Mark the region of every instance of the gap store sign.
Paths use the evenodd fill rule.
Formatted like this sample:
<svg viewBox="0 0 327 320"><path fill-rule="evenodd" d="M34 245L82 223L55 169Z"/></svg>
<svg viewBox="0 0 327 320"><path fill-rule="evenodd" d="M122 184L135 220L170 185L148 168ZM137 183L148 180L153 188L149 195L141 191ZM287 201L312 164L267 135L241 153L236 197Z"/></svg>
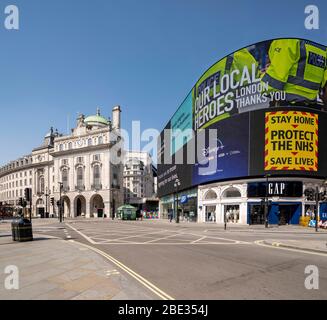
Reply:
<svg viewBox="0 0 327 320"><path fill-rule="evenodd" d="M248 184L247 194L249 198L255 198L257 197L262 198L266 196L266 192L269 197L292 197L301 198L303 195L303 183L298 181L277 181L275 182L268 182L268 187L266 182L253 182Z"/></svg>

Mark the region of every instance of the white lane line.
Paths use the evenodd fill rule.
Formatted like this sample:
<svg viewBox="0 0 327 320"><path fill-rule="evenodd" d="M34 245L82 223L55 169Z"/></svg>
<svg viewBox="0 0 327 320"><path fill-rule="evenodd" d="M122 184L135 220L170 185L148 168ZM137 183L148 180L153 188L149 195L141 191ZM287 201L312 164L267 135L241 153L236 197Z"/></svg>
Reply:
<svg viewBox="0 0 327 320"><path fill-rule="evenodd" d="M205 236L204 236L190 243L193 244L194 244L205 239L207 237Z"/></svg>
<svg viewBox="0 0 327 320"><path fill-rule="evenodd" d="M244 241L232 239L219 237L211 236L208 235L205 237L209 238L214 239L227 241L232 242L238 243L251 244L251 242ZM191 235L198 236L198 237L202 235L198 234L192 233L183 233L186 235Z"/></svg>
<svg viewBox="0 0 327 320"><path fill-rule="evenodd" d="M250 245L246 243L228 242L230 243L222 242L199 242L195 243L185 242L164 242L160 243L152 242L137 242L117 243L108 243L102 242L104 243L97 243L100 245L126 245L124 246L131 245L142 245L155 246L164 245L171 246L169 245L179 246L177 245L184 246L195 245L199 245L199 246L204 244L207 245L237 245L235 244L244 245Z"/></svg>
<svg viewBox="0 0 327 320"><path fill-rule="evenodd" d="M322 253L297 249L282 247L280 243L272 243L272 245L267 244L263 243L266 240L258 240L253 242L255 243L255 244L260 246L267 247L273 249L283 250L295 252L307 254L316 255L320 256L327 257L327 253ZM274 245L274 244L278 244L279 245Z"/></svg>
<svg viewBox="0 0 327 320"><path fill-rule="evenodd" d="M75 240L70 240L70 242L78 243L78 244L86 247L101 255L111 262L124 271L140 283L151 291L158 296L163 300L175 300L175 299L160 289L152 283L137 273L135 272L119 261L106 253L98 249L82 243L74 241Z"/></svg>
<svg viewBox="0 0 327 320"><path fill-rule="evenodd" d="M144 234L134 235L132 236L113 239L107 239L103 241L97 242L92 239L70 225L70 224L66 223L66 225L79 234L92 244L111 245L130 245L128 244L137 245L143 244L164 245L172 245L170 244L179 245L187 245L192 244L188 242L182 243L178 242L170 243L157 243L157 241L163 240L174 237L186 235L191 235L201 237L202 235L187 232L183 233L177 231L171 230L161 230L155 233L153 232ZM174 232L174 234L160 238L151 240L146 242L138 242L132 241L130 242L124 239L130 239L140 237L147 235L159 234L164 232ZM216 242L208 241L202 244L219 244L219 245L224 244L252 244L249 242L241 241L232 239L210 236L209 238L207 235L207 238L215 239L219 240L228 241L228 243ZM203 243L193 243L196 244L201 244ZM116 242L120 240L122 242Z"/></svg>
<svg viewBox="0 0 327 320"><path fill-rule="evenodd" d="M92 239L85 235L81 232L75 228L70 225L71 224L66 223L66 225L79 234L89 242L92 244L96 244L97 243L92 240Z"/></svg>
<svg viewBox="0 0 327 320"><path fill-rule="evenodd" d="M167 236L160 238L155 239L150 241L144 242L144 244L150 244L156 242L156 241L165 240L169 238L174 237L181 235L182 234L179 233L175 234Z"/></svg>
<svg viewBox="0 0 327 320"><path fill-rule="evenodd" d="M114 239L117 241L123 240L127 239L140 237L153 234L159 234L165 232L167 232L167 230L163 230L156 232L152 232L143 234L139 234L131 236Z"/></svg>

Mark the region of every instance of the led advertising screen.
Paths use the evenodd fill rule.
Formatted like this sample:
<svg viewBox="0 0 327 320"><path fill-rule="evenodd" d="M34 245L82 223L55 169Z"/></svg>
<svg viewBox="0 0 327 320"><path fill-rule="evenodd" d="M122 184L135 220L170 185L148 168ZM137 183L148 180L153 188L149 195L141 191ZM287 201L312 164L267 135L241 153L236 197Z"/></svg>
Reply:
<svg viewBox="0 0 327 320"><path fill-rule="evenodd" d="M158 194L164 195L175 191L173 181L180 179L182 189L213 181L227 180L232 178L263 175L267 172L301 174L307 172L319 176L325 172L321 160L325 157L322 142L322 125L325 121L325 112L319 112L327 103L327 94L326 47L308 40L289 38L264 41L239 50L218 61L201 76L165 128L167 132L165 147L161 149L158 164ZM192 162L187 159L190 154L196 155ZM176 172L169 177L170 170Z"/></svg>
<svg viewBox="0 0 327 320"><path fill-rule="evenodd" d="M276 111L268 110L259 110L250 113L249 176L261 176L267 173L274 175L296 175L301 176L306 174L315 177L321 177L323 178L327 176L327 150L326 146L327 126L327 114L325 111L313 110L313 108L300 108L282 107L273 109Z"/></svg>
<svg viewBox="0 0 327 320"><path fill-rule="evenodd" d="M227 119L211 125L210 129L216 129L217 136L211 140L209 135L206 136L204 146L198 151L203 158L199 157L197 162L194 164L192 172L192 180L193 186L211 181L226 179L233 177L238 177L247 176L248 172L248 157L249 129L249 113L240 116ZM205 164L201 163L203 159Z"/></svg>

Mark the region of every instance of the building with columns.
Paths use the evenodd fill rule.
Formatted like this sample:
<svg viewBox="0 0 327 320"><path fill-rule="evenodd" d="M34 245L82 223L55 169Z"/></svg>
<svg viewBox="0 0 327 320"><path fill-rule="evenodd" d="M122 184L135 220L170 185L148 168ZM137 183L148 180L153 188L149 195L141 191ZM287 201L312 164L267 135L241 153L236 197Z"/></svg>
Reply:
<svg viewBox="0 0 327 320"><path fill-rule="evenodd" d="M152 157L148 152L134 151L126 151L124 158L124 169L123 173L124 181L124 199L125 203L132 205L143 211L158 211L159 200L156 193L157 188L156 183L156 168L154 167Z"/></svg>
<svg viewBox="0 0 327 320"><path fill-rule="evenodd" d="M115 106L112 112L112 121L102 116L98 108L95 115L87 116L79 115L76 126L69 135L63 135L52 129L45 137L42 145L32 150L31 154L23 157L0 168L0 202L3 209L17 206L20 197L24 197L24 188L32 188L32 212L33 216L58 216L58 210L57 202L62 195L64 216L69 217L110 217L123 202L123 167L122 163L123 151L123 141L120 134L121 118L121 107Z"/></svg>

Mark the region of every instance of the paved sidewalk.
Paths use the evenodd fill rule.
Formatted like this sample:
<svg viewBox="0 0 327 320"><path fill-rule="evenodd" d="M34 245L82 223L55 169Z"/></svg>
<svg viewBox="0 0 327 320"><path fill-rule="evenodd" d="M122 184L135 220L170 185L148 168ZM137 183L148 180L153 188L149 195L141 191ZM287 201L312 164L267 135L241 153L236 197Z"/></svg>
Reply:
<svg viewBox="0 0 327 320"><path fill-rule="evenodd" d="M280 247L296 249L301 250L314 252L323 253L327 254L327 241L317 240L270 240L268 239L263 241L264 244Z"/></svg>
<svg viewBox="0 0 327 320"><path fill-rule="evenodd" d="M76 243L52 238L35 235L35 241L23 243L12 242L11 236L0 232L0 300L136 300L150 300L155 298L149 291L134 280L123 275L116 267L94 252ZM16 265L19 269L19 290L8 290L4 288L5 279L4 268L9 265Z"/></svg>

